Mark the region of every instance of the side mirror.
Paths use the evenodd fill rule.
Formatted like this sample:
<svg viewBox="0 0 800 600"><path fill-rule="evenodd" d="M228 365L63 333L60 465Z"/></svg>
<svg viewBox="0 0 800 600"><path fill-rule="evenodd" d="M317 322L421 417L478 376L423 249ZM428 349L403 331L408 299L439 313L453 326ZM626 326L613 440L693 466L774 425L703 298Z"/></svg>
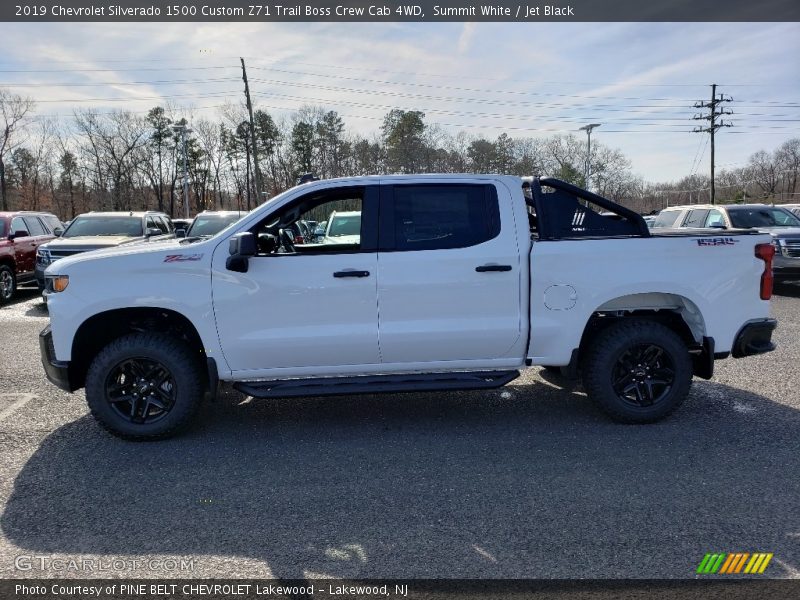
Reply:
<svg viewBox="0 0 800 600"><path fill-rule="evenodd" d="M53 233L56 237L60 237L63 233L64 232L63 228L59 227L57 227L53 229Z"/></svg>
<svg viewBox="0 0 800 600"><path fill-rule="evenodd" d="M16 230L11 233L8 237L9 240L13 240L17 238L28 237L29 237L29 232L25 230Z"/></svg>
<svg viewBox="0 0 800 600"><path fill-rule="evenodd" d="M186 230L181 228L182 229L176 229L175 232L175 236L178 238L185 238L186 236Z"/></svg>
<svg viewBox="0 0 800 600"><path fill-rule="evenodd" d="M248 271L249 263L248 258L257 254L257 248L255 236L250 232L243 232L236 234L230 238L229 245L229 256L226 261L226 268L232 271L244 273Z"/></svg>
<svg viewBox="0 0 800 600"><path fill-rule="evenodd" d="M161 235L163 233L160 229L156 228L148 228L146 231L145 237L149 238L149 237Z"/></svg>

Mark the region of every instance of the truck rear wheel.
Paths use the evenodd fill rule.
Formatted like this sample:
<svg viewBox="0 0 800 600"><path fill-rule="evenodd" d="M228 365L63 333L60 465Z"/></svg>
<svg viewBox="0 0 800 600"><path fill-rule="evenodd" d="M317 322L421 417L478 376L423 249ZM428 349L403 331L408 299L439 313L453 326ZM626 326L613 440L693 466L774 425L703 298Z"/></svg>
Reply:
<svg viewBox="0 0 800 600"><path fill-rule="evenodd" d="M666 417L680 406L688 394L693 374L692 365L686 345L676 333L659 323L646 320L623 320L601 331L587 349L583 369L584 386L589 397L600 405L603 410L616 421L627 423L651 423Z"/></svg>
<svg viewBox="0 0 800 600"><path fill-rule="evenodd" d="M150 440L167 438L179 432L189 425L203 397L205 380L197 357L186 344L165 334L144 332L126 335L115 340L98 353L90 365L86 379L86 398L92 414L103 427L116 436L131 440Z"/></svg>

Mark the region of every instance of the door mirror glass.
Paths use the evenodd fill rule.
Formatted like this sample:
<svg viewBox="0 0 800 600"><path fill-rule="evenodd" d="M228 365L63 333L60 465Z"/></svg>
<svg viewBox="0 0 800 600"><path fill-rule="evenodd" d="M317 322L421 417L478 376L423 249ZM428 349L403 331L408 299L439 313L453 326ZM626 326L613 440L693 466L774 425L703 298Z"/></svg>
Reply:
<svg viewBox="0 0 800 600"><path fill-rule="evenodd" d="M149 237L161 235L163 233L160 229L156 228L148 228L146 232L146 237Z"/></svg>

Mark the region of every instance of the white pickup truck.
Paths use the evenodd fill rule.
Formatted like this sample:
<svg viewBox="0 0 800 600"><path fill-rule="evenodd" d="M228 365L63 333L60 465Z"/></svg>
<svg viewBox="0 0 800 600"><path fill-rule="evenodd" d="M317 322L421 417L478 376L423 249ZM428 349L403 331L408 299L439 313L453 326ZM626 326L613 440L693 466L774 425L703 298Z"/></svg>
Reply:
<svg viewBox="0 0 800 600"><path fill-rule="evenodd" d="M486 175L417 175L335 179L304 184L275 197L215 236L95 251L56 261L45 272L51 324L40 335L42 362L49 380L69 392L85 387L88 404L96 419L112 433L131 440L169 437L187 425L204 397L214 397L220 379L253 398L362 393L494 388L512 381L525 366L538 365L582 376L586 393L617 421L641 423L659 420L677 408L687 395L693 375L710 379L715 359L772 351L771 334L777 323L769 317L773 249L769 235L739 231L651 234L640 216L618 204L555 179ZM316 244L291 234L298 220L323 221L336 211L361 220L353 235Z"/></svg>

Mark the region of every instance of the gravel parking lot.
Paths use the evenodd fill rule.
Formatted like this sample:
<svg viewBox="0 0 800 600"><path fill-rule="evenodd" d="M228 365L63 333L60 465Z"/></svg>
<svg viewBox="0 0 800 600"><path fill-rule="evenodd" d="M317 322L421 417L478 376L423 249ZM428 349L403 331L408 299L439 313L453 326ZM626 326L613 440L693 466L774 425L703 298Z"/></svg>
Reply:
<svg viewBox="0 0 800 600"><path fill-rule="evenodd" d="M197 425L179 439L141 444L120 441L102 431L87 412L83 393L65 394L46 382L39 360L37 335L47 322L46 310L33 290L0 311L0 481L0 577L303 577L602 578L611 577L690 578L706 552L773 552L767 576L800 579L800 286L784 285L773 303L779 349L766 356L718 362L714 381L695 380L689 401L670 419L651 426L624 426L612 423L588 401L579 387L533 368L507 388L485 392L429 393L274 401L250 400L230 390L204 410ZM77 570L51 559L80 561Z"/></svg>

